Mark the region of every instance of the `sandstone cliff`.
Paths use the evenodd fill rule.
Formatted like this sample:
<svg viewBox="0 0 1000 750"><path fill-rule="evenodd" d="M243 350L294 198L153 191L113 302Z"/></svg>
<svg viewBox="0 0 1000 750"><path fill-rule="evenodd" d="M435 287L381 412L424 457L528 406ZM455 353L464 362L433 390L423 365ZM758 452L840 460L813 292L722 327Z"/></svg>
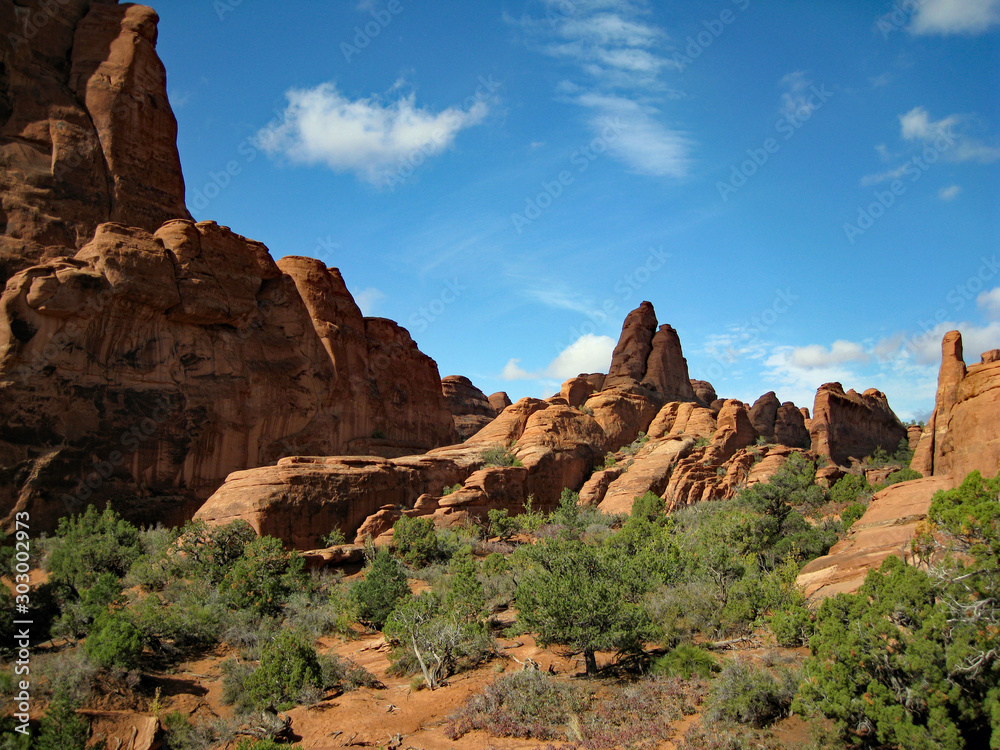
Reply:
<svg viewBox="0 0 1000 750"><path fill-rule="evenodd" d="M175 144L176 124L165 94L165 73L155 51L157 15L145 6L64 0L58 3L31 2L0 5L0 273L6 285L0 300L0 519L9 522L15 510L29 510L36 531L52 530L61 515L109 502L136 523L182 523L231 473L297 454L411 454L451 442L453 428L434 361L421 353L406 331L391 321L361 316L338 271L310 258L288 257L275 264L266 247L211 222L193 223L184 205L184 185Z"/></svg>
<svg viewBox="0 0 1000 750"><path fill-rule="evenodd" d="M969 472L977 470L985 476L994 476L1000 466L1000 359L994 349L983 354L980 363L968 366L964 362L961 332L951 331L944 336L942 343L942 358L934 411L921 436L911 467L927 476L951 474L960 481Z"/></svg>

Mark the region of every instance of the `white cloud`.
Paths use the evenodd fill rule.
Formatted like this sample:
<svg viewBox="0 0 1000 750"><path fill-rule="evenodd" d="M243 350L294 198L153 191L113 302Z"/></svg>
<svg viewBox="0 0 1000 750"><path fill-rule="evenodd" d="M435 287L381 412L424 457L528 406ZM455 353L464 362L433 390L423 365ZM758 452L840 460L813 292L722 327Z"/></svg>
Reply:
<svg viewBox="0 0 1000 750"><path fill-rule="evenodd" d="M970 363L978 361L980 353L1000 347L1000 320L995 320L984 325L979 325L967 322L945 321L921 332L883 340L876 344L883 358L889 361L911 360L917 365L939 367L941 359L941 342L945 333L955 329L962 333L965 356L965 362ZM980 307L989 315L993 310L991 303L995 290L980 295L980 299L989 294Z"/></svg>
<svg viewBox="0 0 1000 750"><path fill-rule="evenodd" d="M940 189L938 193L940 199L947 202L954 200L963 191L960 185L952 185Z"/></svg>
<svg viewBox="0 0 1000 750"><path fill-rule="evenodd" d="M977 306L987 320L994 321L1000 320L1000 286L991 290L982 292L977 298ZM1000 341L998 341L996 346L1000 346Z"/></svg>
<svg viewBox="0 0 1000 750"><path fill-rule="evenodd" d="M819 345L811 345L792 348L787 354L787 359L791 364L804 369L821 369L850 362L864 362L868 360L869 356L861 345L851 341L840 340L833 342L829 349Z"/></svg>
<svg viewBox="0 0 1000 750"><path fill-rule="evenodd" d="M591 334L585 334L561 352L550 364L546 370L546 375L564 381L582 373L607 372L610 367L612 356L616 342L610 337Z"/></svg>
<svg viewBox="0 0 1000 750"><path fill-rule="evenodd" d="M587 93L576 98L577 103L596 111L590 122L592 129L600 138L608 150L637 173L661 177L683 177L688 171L691 163L690 154L692 143L686 134L670 129L656 119L659 110L649 105L644 105L626 97L594 93Z"/></svg>
<svg viewBox="0 0 1000 750"><path fill-rule="evenodd" d="M379 183L405 163L419 164L426 158L444 152L461 130L480 123L489 111L485 101L476 101L466 110L454 106L437 113L417 107L413 93L388 102L377 96L352 101L341 94L331 82L310 89L294 89L287 92L288 104L279 125L259 131L257 138L261 148L271 155L282 154L294 162L305 164L323 164L336 171L349 171L372 183Z"/></svg>
<svg viewBox="0 0 1000 750"><path fill-rule="evenodd" d="M353 294L356 303L361 310L364 316L369 317L373 316L374 312L377 307L379 302L384 299L386 295L378 289L373 287L368 287Z"/></svg>
<svg viewBox="0 0 1000 750"><path fill-rule="evenodd" d="M541 381L551 379L561 382L583 373L600 372L608 372L616 341L610 337L591 334L584 334L566 348L543 370L536 372L526 371L520 364L521 360L517 358L510 359L503 369L500 378L507 381L518 380L534 380Z"/></svg>
<svg viewBox="0 0 1000 750"><path fill-rule="evenodd" d="M515 358L511 358L504 367L500 376L502 380L510 381L519 380L530 380L537 379L540 375L531 373L523 369L519 364L522 360Z"/></svg>
<svg viewBox="0 0 1000 750"><path fill-rule="evenodd" d="M909 163L895 169L884 172L874 174L866 175L861 179L861 186L868 186L891 180L900 179L905 173L909 167Z"/></svg>
<svg viewBox="0 0 1000 750"><path fill-rule="evenodd" d="M928 112L924 107L918 106L906 113L899 116L901 127L901 136L906 140L918 140L931 141L942 135L951 135L954 128L958 125L959 119L956 114L935 122L931 120Z"/></svg>
<svg viewBox="0 0 1000 750"><path fill-rule="evenodd" d="M974 34L981 33L1000 22L1000 0L921 0L908 28L913 34Z"/></svg>

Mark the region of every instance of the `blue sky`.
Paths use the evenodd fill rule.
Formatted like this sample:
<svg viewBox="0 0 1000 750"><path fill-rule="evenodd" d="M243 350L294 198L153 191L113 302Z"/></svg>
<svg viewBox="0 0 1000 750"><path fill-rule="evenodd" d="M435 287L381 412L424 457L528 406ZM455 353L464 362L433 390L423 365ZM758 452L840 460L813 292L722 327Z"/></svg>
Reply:
<svg viewBox="0 0 1000 750"><path fill-rule="evenodd" d="M903 419L926 417L933 405L942 332L958 326L965 336L967 362L1000 343L1000 44L1000 0L847 1L737 0L673 3L638 0L376 0L271 4L258 0L178 0L156 4L161 19L158 49L166 65L191 211L267 244L274 256L310 255L339 268L365 313L398 320L445 374L465 374L487 393L505 389L511 397L552 395L562 380L584 371L606 370L625 314L647 298L680 335L692 377L711 381L721 395L751 402L768 390L811 409L816 387L835 379L854 389L879 388Z"/></svg>

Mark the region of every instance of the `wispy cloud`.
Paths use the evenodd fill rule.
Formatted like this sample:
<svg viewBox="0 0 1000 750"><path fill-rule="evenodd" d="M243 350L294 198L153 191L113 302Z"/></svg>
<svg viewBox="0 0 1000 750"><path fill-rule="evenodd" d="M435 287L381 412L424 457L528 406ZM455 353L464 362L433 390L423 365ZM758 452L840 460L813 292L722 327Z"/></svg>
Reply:
<svg viewBox="0 0 1000 750"><path fill-rule="evenodd" d="M1000 0L921 0L909 26L910 32L919 35L938 34L979 34L1000 23Z"/></svg>
<svg viewBox="0 0 1000 750"><path fill-rule="evenodd" d="M947 202L953 201L963 191L960 185L950 185L939 190L938 194L940 199Z"/></svg>
<svg viewBox="0 0 1000 750"><path fill-rule="evenodd" d="M332 82L310 89L293 89L286 93L288 104L278 125L258 132L257 141L269 155L283 155L293 162L303 164L322 164L336 171L350 171L370 183L379 183L406 161L421 153L425 158L439 154L449 147L459 132L483 121L488 112L488 104L478 100L467 109L451 107L436 113L416 105L415 94L403 95L389 102L378 96L352 100L341 94Z"/></svg>
<svg viewBox="0 0 1000 750"><path fill-rule="evenodd" d="M360 290L353 294L356 303L366 317L373 316L378 304L386 297L385 293L374 287L369 287Z"/></svg>
<svg viewBox="0 0 1000 750"><path fill-rule="evenodd" d="M996 321L1000 320L1000 286L991 290L982 292L977 298L977 306L988 321ZM1000 338L995 342L995 346L1000 346Z"/></svg>
<svg viewBox="0 0 1000 750"><path fill-rule="evenodd" d="M644 0L584 0L568 3L563 0L544 0L545 18L522 18L519 23L538 50L574 67L573 81L563 80L557 88L560 97L591 111L586 120L595 134L604 135L609 121L621 124L621 130L614 139L608 139L608 151L635 172L658 177L682 178L689 172L693 143L689 135L667 123L662 105L678 95L664 81L663 74L677 66L659 53L668 39L667 32L647 21L648 9Z"/></svg>
<svg viewBox="0 0 1000 750"><path fill-rule="evenodd" d="M813 84L804 71L795 71L784 76L780 82L783 89L781 100L781 112L785 117L795 120L804 120L818 107L810 89Z"/></svg>
<svg viewBox="0 0 1000 750"><path fill-rule="evenodd" d="M904 140L927 144L942 138L947 138L955 141L955 146L943 152L944 157L955 162L976 161L987 163L1000 159L1000 148L989 146L965 133L959 132L959 127L969 119L956 113L936 121L932 120L926 108L919 106L900 116L901 135Z"/></svg>
<svg viewBox="0 0 1000 750"><path fill-rule="evenodd" d="M974 124L974 117L954 113L935 121L925 107L918 106L898 116L902 153L892 153L884 143L874 147L883 161L895 160L921 151L931 147L941 159L955 163L968 162L991 163L1000 158L1000 148L988 145L967 132ZM868 186L891 180L902 178L907 172L916 169L912 157L896 168L863 176L861 180L861 186ZM960 189L953 186L940 194L944 200L950 200L957 196Z"/></svg>

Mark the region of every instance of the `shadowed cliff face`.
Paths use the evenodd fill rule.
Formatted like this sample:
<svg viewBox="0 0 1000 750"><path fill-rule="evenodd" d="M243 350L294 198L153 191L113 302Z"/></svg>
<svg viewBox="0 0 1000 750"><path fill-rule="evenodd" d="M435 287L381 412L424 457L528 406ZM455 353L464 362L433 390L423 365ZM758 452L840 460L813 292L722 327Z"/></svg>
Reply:
<svg viewBox="0 0 1000 750"><path fill-rule="evenodd" d="M184 185L176 149L176 124L165 94L165 73L155 51L157 15L144 6L70 0L0 5L0 271L7 286L0 298L0 519L27 509L38 532L53 528L61 515L110 502L134 522L183 522L233 472L270 463L285 455L360 453L402 456L450 443L454 424L442 396L437 364L420 352L406 331L391 321L362 317L338 271L308 257L273 261L266 247L211 222L193 223L184 205Z"/></svg>

